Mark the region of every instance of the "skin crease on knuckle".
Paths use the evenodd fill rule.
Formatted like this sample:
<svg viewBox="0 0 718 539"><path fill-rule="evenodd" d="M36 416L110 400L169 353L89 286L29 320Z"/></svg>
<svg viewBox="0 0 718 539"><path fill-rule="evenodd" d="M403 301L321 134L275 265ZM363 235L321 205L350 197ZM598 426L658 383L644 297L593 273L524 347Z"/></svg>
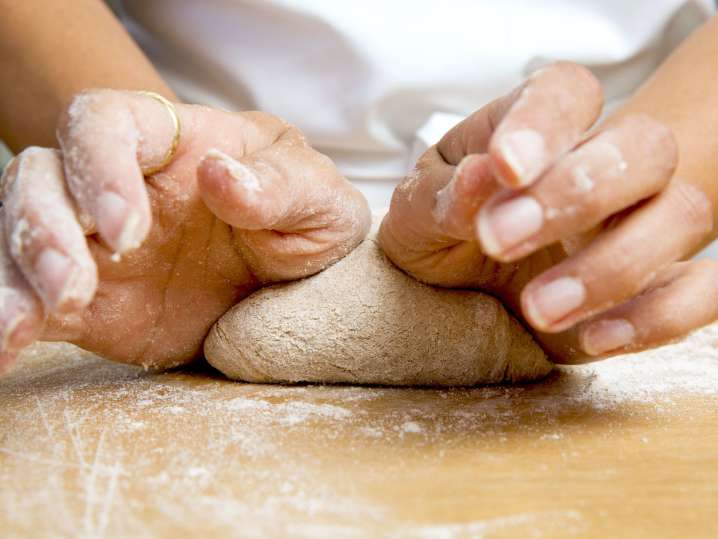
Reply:
<svg viewBox="0 0 718 539"><path fill-rule="evenodd" d="M714 212L713 206L707 195L692 185L684 181L678 180L673 185L672 193L675 193L672 199L678 207L678 212L682 217L686 226L692 231L695 238L693 244L689 246L688 252L698 246L703 244L709 238L715 227Z"/></svg>

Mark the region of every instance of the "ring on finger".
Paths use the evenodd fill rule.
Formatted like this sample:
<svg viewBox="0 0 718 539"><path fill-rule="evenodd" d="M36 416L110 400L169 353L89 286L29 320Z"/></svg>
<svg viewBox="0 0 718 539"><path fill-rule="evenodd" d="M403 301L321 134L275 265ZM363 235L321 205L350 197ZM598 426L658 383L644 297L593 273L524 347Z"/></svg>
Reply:
<svg viewBox="0 0 718 539"><path fill-rule="evenodd" d="M149 176L161 170L169 164L175 156L180 143L181 131L181 123L175 105L170 101L161 95L150 91L138 91L137 93L151 98L162 104L166 109L170 116L174 130L174 132L170 146L161 162L156 165L147 166L142 168L142 172L144 176Z"/></svg>

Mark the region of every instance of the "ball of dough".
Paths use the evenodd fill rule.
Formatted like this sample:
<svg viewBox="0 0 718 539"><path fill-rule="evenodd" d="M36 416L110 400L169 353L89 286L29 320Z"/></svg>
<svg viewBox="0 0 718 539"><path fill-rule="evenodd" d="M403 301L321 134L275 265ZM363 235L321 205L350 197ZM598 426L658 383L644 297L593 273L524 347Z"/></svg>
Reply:
<svg viewBox="0 0 718 539"><path fill-rule="evenodd" d="M223 316L213 327L204 345L206 359L231 379L261 383L295 383L300 382L438 386L456 386L534 380L547 374L553 368L544 353L520 324L510 316L496 299L475 291L443 289L422 284L398 269L383 254L374 238L370 237L347 256L321 273L302 280L264 288L249 296Z"/></svg>

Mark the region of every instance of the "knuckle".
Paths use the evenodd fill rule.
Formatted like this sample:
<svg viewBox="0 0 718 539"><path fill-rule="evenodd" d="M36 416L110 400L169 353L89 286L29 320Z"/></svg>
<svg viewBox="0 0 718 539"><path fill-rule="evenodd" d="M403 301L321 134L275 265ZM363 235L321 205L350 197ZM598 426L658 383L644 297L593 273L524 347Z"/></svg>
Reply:
<svg viewBox="0 0 718 539"><path fill-rule="evenodd" d="M651 311L653 327L653 331L649 333L649 342L654 341L661 342L682 335L686 332L686 323L684 319L675 315L675 298L667 297L656 301L651 307Z"/></svg>
<svg viewBox="0 0 718 539"><path fill-rule="evenodd" d="M666 125L646 113L637 113L625 118L623 126L632 140L640 142L642 151L645 155L650 157L653 161L661 164L666 170L669 176L674 172L678 162L678 145L672 130Z"/></svg>
<svg viewBox="0 0 718 539"><path fill-rule="evenodd" d="M573 81L582 95L581 97L591 103L596 103L600 106L603 102L603 91L600 82L590 69L583 65L574 62L566 61L559 61L549 65L546 69L560 79L561 83L568 81Z"/></svg>
<svg viewBox="0 0 718 539"><path fill-rule="evenodd" d="M670 198L682 221L693 231L700 235L698 240L701 240L714 229L714 225L713 208L709 198L701 191L697 188L683 181L674 181L671 185Z"/></svg>
<svg viewBox="0 0 718 539"><path fill-rule="evenodd" d="M334 163L331 158L315 149L309 148L315 164L318 168L324 171L325 173L330 171L334 172L336 168Z"/></svg>
<svg viewBox="0 0 718 539"><path fill-rule="evenodd" d="M249 111L241 113L242 118L256 130L262 133L266 136L269 135L272 143L280 142L287 146L294 146L301 147L309 145L305 135L298 127L280 117L273 114L261 111Z"/></svg>
<svg viewBox="0 0 718 539"><path fill-rule="evenodd" d="M249 121L264 129L282 131L289 131L293 130L299 133L301 133L299 129L280 117L271 113L260 111L247 111L247 112L240 113Z"/></svg>
<svg viewBox="0 0 718 539"><path fill-rule="evenodd" d="M599 253L592 253L580 255L580 262L577 266L577 274L582 275L590 296L594 297L596 304L613 303L617 300L623 300L637 293L646 286L646 281L650 276L645 267L636 261L636 250L626 242L619 242Z"/></svg>
<svg viewBox="0 0 718 539"><path fill-rule="evenodd" d="M582 210L579 216L577 215L582 223L589 225L599 224L610 215L607 202L600 199L599 197L594 196L585 200L582 204Z"/></svg>
<svg viewBox="0 0 718 539"><path fill-rule="evenodd" d="M554 196L547 197L537 192L533 197L543 209L544 224L540 233L541 237L566 239L601 221L602 217L602 203L594 196L585 196L581 199L571 198L564 198L558 199Z"/></svg>
<svg viewBox="0 0 718 539"><path fill-rule="evenodd" d="M635 251L624 246L616 249L611 255L612 260L618 260L618 262L613 261L610 282L614 282L610 289L620 292L623 297L637 293L644 286L645 282L649 277L644 267L636 263L635 256Z"/></svg>
<svg viewBox="0 0 718 539"><path fill-rule="evenodd" d="M535 72L538 74L555 74L562 77L566 77L583 76L587 71L590 75L590 70L579 64L571 61L564 60L560 60L551 63Z"/></svg>
<svg viewBox="0 0 718 539"><path fill-rule="evenodd" d="M116 106L118 102L118 97L123 93L115 90L103 89L88 89L77 93L73 96L68 105L60 114L56 128L57 135L61 143L63 138L67 137L78 124L81 124L94 117L103 115L107 111Z"/></svg>

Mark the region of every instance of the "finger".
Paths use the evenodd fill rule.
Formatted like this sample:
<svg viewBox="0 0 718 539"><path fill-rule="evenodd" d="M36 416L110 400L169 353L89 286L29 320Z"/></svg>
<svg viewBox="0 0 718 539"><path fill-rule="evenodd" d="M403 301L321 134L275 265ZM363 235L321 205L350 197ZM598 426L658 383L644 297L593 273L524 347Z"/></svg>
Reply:
<svg viewBox="0 0 718 539"><path fill-rule="evenodd" d="M33 148L24 151L14 160L5 183L6 187L4 222L10 253L26 279L42 299L48 312L77 310L86 306L93 298L97 285L97 269L88 248L64 182L61 160L56 150Z"/></svg>
<svg viewBox="0 0 718 539"><path fill-rule="evenodd" d="M718 262L710 260L675 263L661 274L645 292L630 301L612 309L582 325L579 332L581 348L591 356L598 356L637 351L659 345L681 337L696 329L718 320Z"/></svg>
<svg viewBox="0 0 718 539"><path fill-rule="evenodd" d="M645 115L635 115L624 119L618 124L594 137L563 158L538 181L519 193L505 190L496 195L483 206L479 214L478 225L479 238L484 251L490 256L504 262L520 259L540 248L562 239L591 229L613 214L657 193L668 184L677 163L677 147L669 129Z"/></svg>
<svg viewBox="0 0 718 539"><path fill-rule="evenodd" d="M499 188L491 173L489 156L485 154L472 154L465 157L456 168L449 182L434 194L435 199L431 215L441 229L441 233L458 240L469 241L475 239L475 228L476 214L489 196Z"/></svg>
<svg viewBox="0 0 718 539"><path fill-rule="evenodd" d="M496 128L489 143L489 152L497 179L506 186L517 187L531 184L562 154L574 146L599 116L603 103L603 98L599 82L588 69L573 63L559 62L539 70L532 76L518 93Z"/></svg>
<svg viewBox="0 0 718 539"><path fill-rule="evenodd" d="M0 376L1 376L7 373L15 363L17 356L16 354L4 353L0 353Z"/></svg>
<svg viewBox="0 0 718 539"><path fill-rule="evenodd" d="M0 363L4 363L6 367L13 362L20 350L35 341L41 333L44 319L41 303L8 254L4 240L0 245ZM0 237L5 237L4 226L0 221Z"/></svg>
<svg viewBox="0 0 718 539"><path fill-rule="evenodd" d="M253 269L261 278L272 280L296 278L317 272L334 260L348 253L366 234L370 225L370 214L365 199L338 171L330 159L310 148L296 129L289 127L274 143L263 149L237 159L215 150L208 153L198 167L197 177L201 197L210 210L222 220L236 228L244 254Z"/></svg>
<svg viewBox="0 0 718 539"><path fill-rule="evenodd" d="M397 226L402 236L413 236L412 244L419 249L446 248L446 242L456 242L474 239L474 221L477 210L498 187L490 171L488 155L482 154L470 154L463 158L456 167L446 161L435 146L431 148L421 157L412 173L398 186L393 194L391 208L384 221L383 228ZM431 245L423 245L428 241Z"/></svg>
<svg viewBox="0 0 718 539"><path fill-rule="evenodd" d="M66 178L70 190L79 207L83 224L88 229L95 227L104 241L116 252L123 253L138 246L145 238L151 226L150 204L141 169L161 163L171 145L174 135L174 125L166 107L153 98L136 93L104 90L84 92L76 96L58 124L58 137L63 153Z"/></svg>
<svg viewBox="0 0 718 539"><path fill-rule="evenodd" d="M623 302L643 290L658 272L694 249L713 230L713 219L710 201L705 194L686 182L674 180L664 192L652 199L613 227L602 232L586 247L531 281L524 289L521 295L522 310L530 325L542 331L556 332L569 328L578 322Z"/></svg>

